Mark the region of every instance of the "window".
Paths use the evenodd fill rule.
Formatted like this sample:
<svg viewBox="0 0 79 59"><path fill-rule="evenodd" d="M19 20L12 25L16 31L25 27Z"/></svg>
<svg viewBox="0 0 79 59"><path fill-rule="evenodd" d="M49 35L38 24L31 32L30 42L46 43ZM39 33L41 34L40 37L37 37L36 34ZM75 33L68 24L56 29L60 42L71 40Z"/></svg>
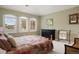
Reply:
<svg viewBox="0 0 79 59"><path fill-rule="evenodd" d="M16 16L12 15L4 15L4 29L5 27L4 31L9 33L13 33L16 32L17 28L16 30Z"/></svg>
<svg viewBox="0 0 79 59"><path fill-rule="evenodd" d="M28 30L28 19L29 18L25 17L21 16L23 17L19 17L19 32L27 32Z"/></svg>
<svg viewBox="0 0 79 59"><path fill-rule="evenodd" d="M29 24L29 28L30 32L35 31L37 31L37 20L34 18L30 18Z"/></svg>
<svg viewBox="0 0 79 59"><path fill-rule="evenodd" d="M32 32L37 31L37 19L35 18L28 18L24 16L22 16L18 18L19 20L19 22L17 22L17 17L13 15L7 14L9 15L4 15L4 19L3 24L4 28L4 32L9 33L23 32ZM18 26L18 27L17 28L17 26Z"/></svg>

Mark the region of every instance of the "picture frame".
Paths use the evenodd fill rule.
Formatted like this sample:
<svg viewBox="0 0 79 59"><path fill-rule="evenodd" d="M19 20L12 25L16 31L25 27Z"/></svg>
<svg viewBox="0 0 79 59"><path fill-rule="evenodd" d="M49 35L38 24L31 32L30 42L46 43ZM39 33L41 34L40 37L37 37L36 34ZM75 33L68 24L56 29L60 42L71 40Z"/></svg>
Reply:
<svg viewBox="0 0 79 59"><path fill-rule="evenodd" d="M73 14L69 15L69 24L78 24L78 14L76 13L77 14Z"/></svg>
<svg viewBox="0 0 79 59"><path fill-rule="evenodd" d="M51 18L50 20L49 18L47 22L49 26L53 25L53 19Z"/></svg>

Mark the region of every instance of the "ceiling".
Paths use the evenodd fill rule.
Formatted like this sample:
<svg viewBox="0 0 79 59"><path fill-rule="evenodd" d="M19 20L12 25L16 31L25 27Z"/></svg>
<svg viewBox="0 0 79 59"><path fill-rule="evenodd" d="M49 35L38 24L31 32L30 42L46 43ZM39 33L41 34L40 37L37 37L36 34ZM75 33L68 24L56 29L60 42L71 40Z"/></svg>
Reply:
<svg viewBox="0 0 79 59"><path fill-rule="evenodd" d="M71 8L78 6L79 5L0 5L0 7L7 8L5 9L10 9L23 12L29 13L35 15L40 15L41 16L46 15L51 13L60 11Z"/></svg>

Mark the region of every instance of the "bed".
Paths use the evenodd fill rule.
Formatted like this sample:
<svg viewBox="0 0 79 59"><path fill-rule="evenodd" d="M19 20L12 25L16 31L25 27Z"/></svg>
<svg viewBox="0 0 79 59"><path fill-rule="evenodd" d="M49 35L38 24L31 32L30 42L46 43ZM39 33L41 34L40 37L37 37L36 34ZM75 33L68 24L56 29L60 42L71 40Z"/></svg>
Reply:
<svg viewBox="0 0 79 59"><path fill-rule="evenodd" d="M50 52L53 48L53 44L52 44L51 40L50 40L47 38L39 36L35 36L31 35L33 36L26 36L16 37L16 38L15 42L17 43L16 46L17 47L14 52L16 54L41 54L39 53L43 54L41 53L46 53Z"/></svg>
<svg viewBox="0 0 79 59"><path fill-rule="evenodd" d="M12 38L13 37L8 37L8 42L12 43L10 44L14 46L10 46L12 47L10 49L9 44L5 46L8 46L8 49L6 50L7 52L7 54L41 54L50 53L48 52L52 51L53 47L52 41L47 38L41 36L33 35L26 35L28 36L23 36Z"/></svg>

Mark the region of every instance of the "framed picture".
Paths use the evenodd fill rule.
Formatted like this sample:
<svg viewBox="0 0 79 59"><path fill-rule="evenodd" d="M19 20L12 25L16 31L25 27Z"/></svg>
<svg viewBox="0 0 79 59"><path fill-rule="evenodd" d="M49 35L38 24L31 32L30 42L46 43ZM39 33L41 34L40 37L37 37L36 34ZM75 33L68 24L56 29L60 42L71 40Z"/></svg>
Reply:
<svg viewBox="0 0 79 59"><path fill-rule="evenodd" d="M78 14L72 14L70 15L69 16L69 24L78 24Z"/></svg>
<svg viewBox="0 0 79 59"><path fill-rule="evenodd" d="M48 21L47 21L49 26L53 25L53 19L48 19Z"/></svg>

